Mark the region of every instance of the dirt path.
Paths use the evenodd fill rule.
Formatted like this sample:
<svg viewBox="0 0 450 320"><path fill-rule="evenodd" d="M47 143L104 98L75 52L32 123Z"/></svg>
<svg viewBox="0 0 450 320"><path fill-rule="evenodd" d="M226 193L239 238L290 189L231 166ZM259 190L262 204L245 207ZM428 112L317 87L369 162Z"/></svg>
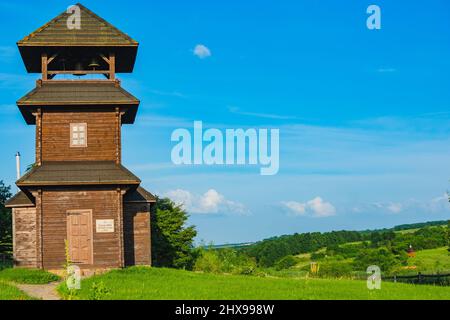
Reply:
<svg viewBox="0 0 450 320"><path fill-rule="evenodd" d="M40 299L45 300L61 300L61 299L57 293L56 288L60 283L61 282L54 282L52 283L40 285L35 285L17 284L16 286L21 290L31 297Z"/></svg>

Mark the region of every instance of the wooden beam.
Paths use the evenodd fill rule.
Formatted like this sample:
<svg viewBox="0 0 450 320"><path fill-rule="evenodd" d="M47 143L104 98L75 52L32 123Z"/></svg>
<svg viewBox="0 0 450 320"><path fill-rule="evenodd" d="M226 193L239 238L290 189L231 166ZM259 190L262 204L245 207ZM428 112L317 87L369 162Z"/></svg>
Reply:
<svg viewBox="0 0 450 320"><path fill-rule="evenodd" d="M37 166L41 166L42 162L42 109L38 107L36 114L36 161L35 161Z"/></svg>
<svg viewBox="0 0 450 320"><path fill-rule="evenodd" d="M42 189L38 189L36 193L35 192L36 204L36 267L40 269L43 269L43 254L42 249L43 245L42 228L43 219L42 218L43 212L42 193Z"/></svg>
<svg viewBox="0 0 450 320"><path fill-rule="evenodd" d="M47 65L49 65L58 55L58 53L55 54L49 58L48 57Z"/></svg>
<svg viewBox="0 0 450 320"><path fill-rule="evenodd" d="M107 70L53 70L51 71L47 71L48 75L67 74L81 75L90 74L108 74L111 72Z"/></svg>
<svg viewBox="0 0 450 320"><path fill-rule="evenodd" d="M124 242L124 237L123 216L123 199L124 191L126 190L121 190L121 188L117 188L118 202L117 201L118 210L118 214L117 221L118 219L118 223L119 251L119 265L122 269L125 265Z"/></svg>
<svg viewBox="0 0 450 320"><path fill-rule="evenodd" d="M120 108L118 107L115 108L116 114L116 159L116 164L120 164L121 162L121 117Z"/></svg>
<svg viewBox="0 0 450 320"><path fill-rule="evenodd" d="M110 62L109 64L110 70L109 74L110 78L110 80L115 80L115 74L116 70L115 65L116 61L115 57L115 53L110 53L110 59L109 57Z"/></svg>
<svg viewBox="0 0 450 320"><path fill-rule="evenodd" d="M110 62L110 61L105 55L101 54L100 55L100 56L109 66Z"/></svg>
<svg viewBox="0 0 450 320"><path fill-rule="evenodd" d="M42 80L47 80L48 76L48 58L47 53L42 53L41 58L41 66L42 76Z"/></svg>

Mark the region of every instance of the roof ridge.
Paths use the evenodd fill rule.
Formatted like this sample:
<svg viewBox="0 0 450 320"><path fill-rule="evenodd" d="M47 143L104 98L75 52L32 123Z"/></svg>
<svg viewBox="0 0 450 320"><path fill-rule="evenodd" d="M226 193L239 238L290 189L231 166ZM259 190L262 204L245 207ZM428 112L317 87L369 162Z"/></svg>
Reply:
<svg viewBox="0 0 450 320"><path fill-rule="evenodd" d="M116 27L101 17L90 10L80 3L75 4L82 9L83 9L89 14L103 23L110 27L116 31L121 35L126 37L129 40L138 44L138 42L132 38L127 34L120 30Z"/></svg>

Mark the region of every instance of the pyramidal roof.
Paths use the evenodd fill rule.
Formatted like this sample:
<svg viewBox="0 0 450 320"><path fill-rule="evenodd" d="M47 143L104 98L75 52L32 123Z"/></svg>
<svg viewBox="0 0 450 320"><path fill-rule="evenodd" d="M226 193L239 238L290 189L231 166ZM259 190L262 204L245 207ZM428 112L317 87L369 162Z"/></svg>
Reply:
<svg viewBox="0 0 450 320"><path fill-rule="evenodd" d="M61 14L18 42L18 47L31 46L39 46L43 47L50 46L106 46L138 46L138 43L126 34L121 31L79 3L75 5L80 8L80 29L70 29L67 24L69 19L73 14L66 11Z"/></svg>

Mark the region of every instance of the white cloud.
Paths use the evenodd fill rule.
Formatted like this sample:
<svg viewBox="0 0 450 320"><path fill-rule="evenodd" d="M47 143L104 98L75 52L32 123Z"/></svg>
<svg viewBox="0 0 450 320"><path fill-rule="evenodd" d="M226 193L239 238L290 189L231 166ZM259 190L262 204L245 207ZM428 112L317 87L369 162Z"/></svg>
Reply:
<svg viewBox="0 0 450 320"><path fill-rule="evenodd" d="M392 203L388 205L387 208L390 212L395 213L400 213L403 209L403 205L399 203Z"/></svg>
<svg viewBox="0 0 450 320"><path fill-rule="evenodd" d="M203 59L211 56L211 52L209 48L202 44L197 44L194 49L193 54L201 59Z"/></svg>
<svg viewBox="0 0 450 320"><path fill-rule="evenodd" d="M314 216L317 217L325 217L332 216L336 214L336 210L335 208L331 203L323 201L323 199L319 197L317 197L312 200L308 201L307 206L314 212Z"/></svg>
<svg viewBox="0 0 450 320"><path fill-rule="evenodd" d="M175 189L177 190L172 190L165 193L164 196L169 198L178 205L181 205L184 209L188 209L192 207L192 198L193 198L192 194L188 191L180 189Z"/></svg>
<svg viewBox="0 0 450 320"><path fill-rule="evenodd" d="M292 211L295 215L301 215L301 216L306 214L306 205L303 203L301 203L293 201L290 201L286 202L282 202L282 204Z"/></svg>
<svg viewBox="0 0 450 320"><path fill-rule="evenodd" d="M317 197L304 203L294 201L282 202L282 206L283 204L293 214L299 216L310 216L314 217L319 218L334 216L336 213L336 208L329 202L324 201L321 197Z"/></svg>
<svg viewBox="0 0 450 320"><path fill-rule="evenodd" d="M163 195L169 198L177 204L181 206L190 213L203 214L228 213L235 213L244 215L249 214L249 210L241 203L229 200L223 195L218 192L214 189L210 189L200 196L183 189L175 189L167 192Z"/></svg>
<svg viewBox="0 0 450 320"><path fill-rule="evenodd" d="M444 193L444 195L433 198L429 200L418 200L413 198L402 201L392 202L376 202L364 204L360 204L355 207L351 210L356 213L376 213L399 214L412 214L416 212L431 214L441 214L445 213L450 212L450 205L448 195Z"/></svg>

